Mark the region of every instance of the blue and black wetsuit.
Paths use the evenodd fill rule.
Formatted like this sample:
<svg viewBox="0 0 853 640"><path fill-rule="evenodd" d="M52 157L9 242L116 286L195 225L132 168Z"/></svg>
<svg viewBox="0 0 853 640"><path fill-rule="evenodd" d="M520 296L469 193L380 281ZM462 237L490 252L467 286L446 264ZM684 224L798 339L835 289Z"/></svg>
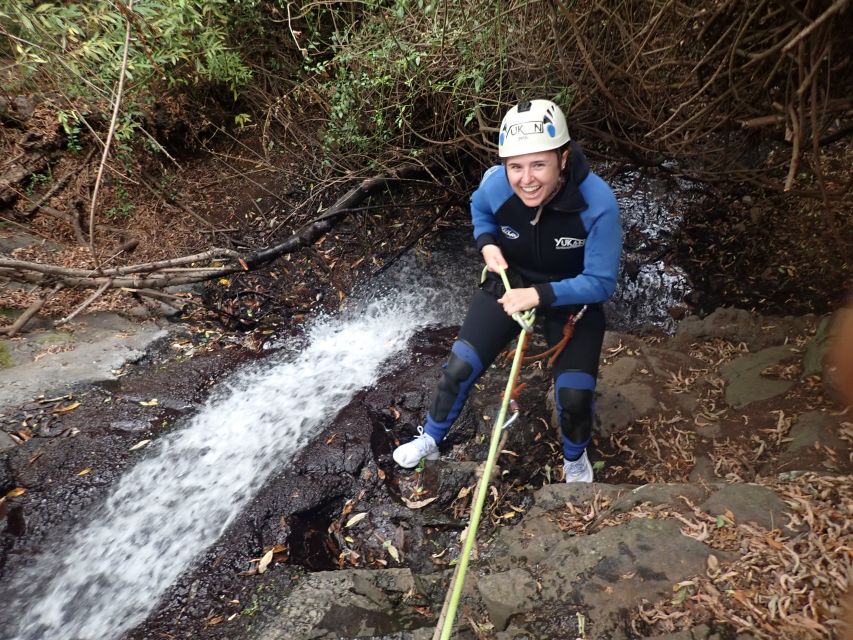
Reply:
<svg viewBox="0 0 853 640"><path fill-rule="evenodd" d="M568 315L575 313L585 304L590 306L576 326L574 335L554 364L555 397L563 436L564 457L575 461L590 441L593 419L593 399L605 326L602 304L614 292L621 253L621 234L618 205L611 189L600 177L590 171L583 152L576 143L571 143L570 177L537 218L537 208L528 208L512 190L503 165L489 168L470 201L477 249L492 243L499 246L510 267L508 273L512 287L535 287L539 296L538 316L544 320L544 334L550 347L559 341ZM461 411L472 385L520 330L497 302L504 292L498 275L490 273L482 288L475 295L439 381L423 430L440 443Z"/></svg>

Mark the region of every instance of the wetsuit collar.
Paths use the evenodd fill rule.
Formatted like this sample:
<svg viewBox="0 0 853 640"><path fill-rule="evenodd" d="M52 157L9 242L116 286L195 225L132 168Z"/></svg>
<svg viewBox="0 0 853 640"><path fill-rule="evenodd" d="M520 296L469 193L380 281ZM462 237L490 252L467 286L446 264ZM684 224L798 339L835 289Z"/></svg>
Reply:
<svg viewBox="0 0 853 640"><path fill-rule="evenodd" d="M578 185L584 181L589 173L589 165L579 144L573 141L570 143L571 149L569 160L571 164L571 173L568 180L561 191L546 206L557 211L572 212L579 212L585 210L588 205L579 190Z"/></svg>

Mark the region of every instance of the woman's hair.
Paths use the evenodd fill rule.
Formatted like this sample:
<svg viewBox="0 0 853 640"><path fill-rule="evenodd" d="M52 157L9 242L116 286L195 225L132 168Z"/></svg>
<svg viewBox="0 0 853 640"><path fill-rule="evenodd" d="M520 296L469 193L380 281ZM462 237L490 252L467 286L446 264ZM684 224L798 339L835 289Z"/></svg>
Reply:
<svg viewBox="0 0 853 640"><path fill-rule="evenodd" d="M562 161L563 152L568 151L569 155L567 158L565 167L561 171L561 176L564 184L570 181L572 177L571 147L571 140L555 150L558 155L558 162Z"/></svg>

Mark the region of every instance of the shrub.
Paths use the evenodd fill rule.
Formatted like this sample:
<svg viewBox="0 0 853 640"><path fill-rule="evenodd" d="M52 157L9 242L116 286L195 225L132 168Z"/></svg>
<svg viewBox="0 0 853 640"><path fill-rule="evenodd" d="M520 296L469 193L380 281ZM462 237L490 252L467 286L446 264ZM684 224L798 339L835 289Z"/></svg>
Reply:
<svg viewBox="0 0 853 640"><path fill-rule="evenodd" d="M355 15L350 9L322 7L306 14L309 66L319 80L319 90L328 102L328 119L324 142L329 153L345 154L357 163L393 155L415 156L436 144L493 152L493 136L501 111L522 97L551 97L568 107L570 90L552 70L556 50L552 26L553 10L543 3L475 1L455 4L433 0L394 0L390 2L370 1L363 5L362 13ZM335 29L327 33L330 21Z"/></svg>
<svg viewBox="0 0 853 640"><path fill-rule="evenodd" d="M234 98L252 78L252 71L244 60L242 51L233 45L236 36L249 26L262 23L258 3L251 0L137 0L129 12L122 4L104 0L88 0L77 2L44 2L35 7L23 0L7 0L0 11L0 28L30 83L40 88L49 81L73 103L98 103L110 99L120 71L127 16L132 21L123 111L133 117L124 119L122 136L130 137L140 116L164 93L192 87L210 86L226 88ZM77 122L77 114L64 112L63 126L68 133L69 123Z"/></svg>

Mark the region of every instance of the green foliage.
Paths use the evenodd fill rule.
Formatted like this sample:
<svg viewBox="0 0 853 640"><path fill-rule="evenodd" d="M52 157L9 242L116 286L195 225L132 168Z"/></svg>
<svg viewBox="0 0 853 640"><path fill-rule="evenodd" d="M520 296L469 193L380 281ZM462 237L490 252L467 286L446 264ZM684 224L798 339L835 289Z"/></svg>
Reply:
<svg viewBox="0 0 853 640"><path fill-rule="evenodd" d="M252 25L263 28L263 13L257 0L136 0L130 14L131 30L122 113L133 115L123 118L117 137L126 140L132 138L142 113L166 93L183 88L217 86L228 89L235 99L254 75L234 43ZM12 51L30 79L42 83L51 80L66 97L96 103L110 101L120 74L127 19L117 7L126 5L108 0L89 0L73 2L44 2L35 6L24 0L6 0L0 9L0 33L5 34ZM79 147L79 118L70 110L58 114L71 148Z"/></svg>
<svg viewBox="0 0 853 640"><path fill-rule="evenodd" d="M363 14L353 15L351 8L330 9L328 5L307 17L309 61L305 68L318 79L320 91L330 106L324 142L328 152L380 157L387 153L412 155L429 144L457 143L468 136L486 148L494 136L487 128L496 126L501 110L521 97L543 96L561 98L563 106L568 107L569 90L551 70L549 63L556 54L552 45L549 10L534 4L490 2L446 3L424 0L395 0L385 3L372 0L363 5ZM326 33L330 12L335 29ZM528 39L513 37L514 32L526 33ZM503 94L506 86L514 87L512 94Z"/></svg>
<svg viewBox="0 0 853 640"><path fill-rule="evenodd" d="M251 115L247 113L239 113L234 117L234 121L237 126L242 129L250 123L251 123Z"/></svg>
<svg viewBox="0 0 853 640"><path fill-rule="evenodd" d="M79 137L80 133L80 118L75 110L59 110L56 115L59 122L66 136L67 146L70 151L78 152L82 150Z"/></svg>
<svg viewBox="0 0 853 640"><path fill-rule="evenodd" d="M118 202L104 212L104 215L111 220L129 217L133 210L134 206L126 189L123 182L118 182L115 189L115 195Z"/></svg>
<svg viewBox="0 0 853 640"><path fill-rule="evenodd" d="M35 173L30 176L29 181L26 187L25 192L27 196L32 196L39 187L52 182L53 178L49 168L45 173Z"/></svg>

